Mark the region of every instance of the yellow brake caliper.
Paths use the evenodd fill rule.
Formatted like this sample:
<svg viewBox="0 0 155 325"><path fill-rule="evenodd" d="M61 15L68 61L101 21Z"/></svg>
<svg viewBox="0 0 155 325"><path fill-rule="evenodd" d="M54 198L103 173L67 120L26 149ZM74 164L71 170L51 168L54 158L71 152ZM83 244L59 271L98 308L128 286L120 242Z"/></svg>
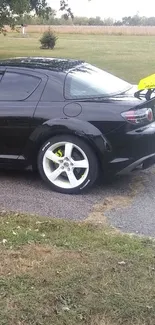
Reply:
<svg viewBox="0 0 155 325"><path fill-rule="evenodd" d="M59 157L63 157L63 153L61 149L59 149L55 154Z"/></svg>

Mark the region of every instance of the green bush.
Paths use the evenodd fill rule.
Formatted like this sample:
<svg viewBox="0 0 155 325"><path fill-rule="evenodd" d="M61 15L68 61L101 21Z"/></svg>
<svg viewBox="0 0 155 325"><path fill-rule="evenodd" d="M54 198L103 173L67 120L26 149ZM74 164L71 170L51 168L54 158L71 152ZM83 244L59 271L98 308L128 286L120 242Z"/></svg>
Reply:
<svg viewBox="0 0 155 325"><path fill-rule="evenodd" d="M54 49L55 46L58 38L57 37L54 32L49 29L48 31L44 32L44 33L41 39L40 40L41 44L41 48L44 49Z"/></svg>

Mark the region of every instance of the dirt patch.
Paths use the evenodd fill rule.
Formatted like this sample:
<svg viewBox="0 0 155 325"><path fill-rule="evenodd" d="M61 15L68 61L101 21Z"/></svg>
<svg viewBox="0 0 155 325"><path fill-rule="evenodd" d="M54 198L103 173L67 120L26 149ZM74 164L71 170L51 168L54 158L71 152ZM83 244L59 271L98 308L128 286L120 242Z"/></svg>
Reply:
<svg viewBox="0 0 155 325"><path fill-rule="evenodd" d="M13 275L19 275L30 272L33 273L40 269L40 270L50 263L57 264L62 260L67 261L71 263L74 260L81 259L80 252L73 252L49 246L42 246L38 244L32 244L30 245L26 245L22 247L20 251L18 250L6 250L5 248L0 250L0 276Z"/></svg>
<svg viewBox="0 0 155 325"><path fill-rule="evenodd" d="M97 317L91 321L90 325L115 325L117 324L111 321L107 320L106 321L106 317L103 317L102 321L100 316L100 318L98 317Z"/></svg>
<svg viewBox="0 0 155 325"><path fill-rule="evenodd" d="M106 320L107 317L105 315L105 317L103 316L101 320L101 317L97 317L92 320L90 324L91 325L117 325L118 323L117 324L111 320L110 322L110 320ZM146 323L140 323L138 320L136 325L146 325Z"/></svg>
<svg viewBox="0 0 155 325"><path fill-rule="evenodd" d="M141 175L137 175L139 176L135 176L129 184L129 192L127 196L124 190L124 195L117 195L106 197L103 202L104 203L96 204L94 205L92 211L86 219L85 222L92 222L98 224L108 225L109 224L107 218L105 214L108 211L114 210L120 208L129 206L132 202L137 194L144 190L144 181L146 177L147 176Z"/></svg>
<svg viewBox="0 0 155 325"><path fill-rule="evenodd" d="M104 201L103 203L98 204L94 205L93 210L89 215L85 222L92 222L101 224L108 225L107 216L106 218L105 212L115 209L116 209L122 206L125 207L131 204L132 198L128 196L116 196L112 197L107 197Z"/></svg>

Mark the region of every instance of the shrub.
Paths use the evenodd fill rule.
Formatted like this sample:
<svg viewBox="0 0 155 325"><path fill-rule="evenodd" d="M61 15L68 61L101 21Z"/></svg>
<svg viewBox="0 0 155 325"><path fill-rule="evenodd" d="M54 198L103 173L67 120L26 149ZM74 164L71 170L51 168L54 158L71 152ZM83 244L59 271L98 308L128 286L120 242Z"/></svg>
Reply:
<svg viewBox="0 0 155 325"><path fill-rule="evenodd" d="M56 36L54 32L49 29L48 31L44 32L44 33L41 39L40 40L41 44L41 48L44 49L54 49L55 46L58 38Z"/></svg>

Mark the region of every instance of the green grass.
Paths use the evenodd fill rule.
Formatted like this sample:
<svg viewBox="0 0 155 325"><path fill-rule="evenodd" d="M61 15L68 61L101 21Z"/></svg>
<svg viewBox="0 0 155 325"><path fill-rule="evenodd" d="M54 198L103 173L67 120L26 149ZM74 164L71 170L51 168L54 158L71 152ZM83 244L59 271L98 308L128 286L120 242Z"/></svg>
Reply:
<svg viewBox="0 0 155 325"><path fill-rule="evenodd" d="M19 215L9 215L5 214L0 216L0 289L1 297L0 303L1 325L80 325L154 325L155 315L155 265L154 242L148 239L132 237L115 233L111 230L85 223L77 223Z"/></svg>
<svg viewBox="0 0 155 325"><path fill-rule="evenodd" d="M23 38L18 34L9 34L5 37L1 35L0 38L0 58L19 56L25 56L29 55L36 56L44 56L67 57L78 58L86 60L89 62L98 66L132 82L138 82L143 77L155 72L154 64L155 40L153 36L115 36L93 35L75 35L71 34L65 35L59 35L59 39L56 47L54 51L48 50L41 50L39 41L40 35L38 34L31 34L27 37Z"/></svg>

